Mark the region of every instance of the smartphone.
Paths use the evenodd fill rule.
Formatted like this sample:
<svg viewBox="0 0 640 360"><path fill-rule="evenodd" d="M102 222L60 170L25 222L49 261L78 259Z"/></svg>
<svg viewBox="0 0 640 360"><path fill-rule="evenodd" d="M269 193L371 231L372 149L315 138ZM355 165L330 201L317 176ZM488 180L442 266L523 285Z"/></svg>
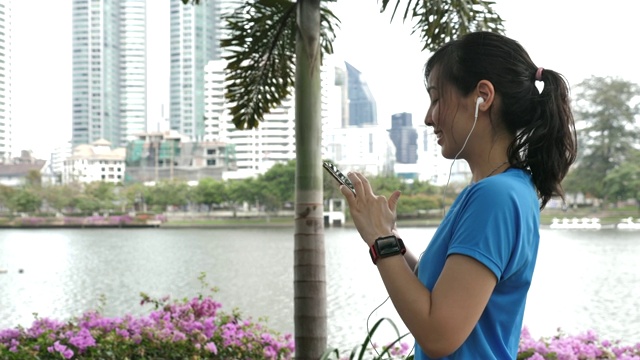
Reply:
<svg viewBox="0 0 640 360"><path fill-rule="evenodd" d="M334 164L327 162L323 162L323 166L339 183L348 187L354 194L355 196L355 189L352 183Z"/></svg>

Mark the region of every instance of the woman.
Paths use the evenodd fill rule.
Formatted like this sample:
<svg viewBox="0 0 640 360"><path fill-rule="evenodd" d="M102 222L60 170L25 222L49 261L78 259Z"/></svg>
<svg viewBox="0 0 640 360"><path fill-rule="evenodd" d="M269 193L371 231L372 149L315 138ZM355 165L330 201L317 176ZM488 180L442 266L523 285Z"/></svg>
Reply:
<svg viewBox="0 0 640 360"><path fill-rule="evenodd" d="M539 239L539 213L552 196L563 196L561 182L576 157L575 129L569 101L568 86L560 74L536 66L521 45L505 36L477 31L444 45L426 63L425 77L431 102L425 120L425 125L433 127L444 158L467 160L473 179L452 204L426 249L418 258L406 250L395 225L396 207L401 192L395 191L388 199L374 194L367 179L360 173L347 174L355 187L355 194L343 185L340 189L348 202L354 224L367 245L391 299L401 318L416 340L415 359L447 358L452 359L516 359L526 299L535 264ZM541 93L536 86L536 80L545 84Z"/></svg>

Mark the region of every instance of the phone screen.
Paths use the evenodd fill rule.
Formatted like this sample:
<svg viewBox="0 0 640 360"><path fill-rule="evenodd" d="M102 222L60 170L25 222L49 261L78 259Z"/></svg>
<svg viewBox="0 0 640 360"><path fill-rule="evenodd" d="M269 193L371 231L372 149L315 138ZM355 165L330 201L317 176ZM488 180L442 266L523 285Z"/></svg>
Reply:
<svg viewBox="0 0 640 360"><path fill-rule="evenodd" d="M355 195L355 189L353 185L349 179L333 164L328 162L323 162L323 166L327 172L333 176L339 183L348 187Z"/></svg>

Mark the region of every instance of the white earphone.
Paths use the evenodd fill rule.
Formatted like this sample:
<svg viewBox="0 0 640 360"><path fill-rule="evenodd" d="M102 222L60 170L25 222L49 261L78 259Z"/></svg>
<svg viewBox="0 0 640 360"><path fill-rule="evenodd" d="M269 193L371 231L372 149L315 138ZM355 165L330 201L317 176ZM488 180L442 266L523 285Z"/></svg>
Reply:
<svg viewBox="0 0 640 360"><path fill-rule="evenodd" d="M483 103L484 103L484 99L482 97L478 97L476 101L475 114L474 118L477 119L479 109L479 105Z"/></svg>

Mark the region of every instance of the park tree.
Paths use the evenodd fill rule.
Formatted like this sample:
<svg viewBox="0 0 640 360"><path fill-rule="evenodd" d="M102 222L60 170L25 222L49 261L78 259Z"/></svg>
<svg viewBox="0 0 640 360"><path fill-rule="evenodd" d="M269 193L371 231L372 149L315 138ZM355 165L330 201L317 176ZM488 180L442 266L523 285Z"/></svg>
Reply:
<svg viewBox="0 0 640 360"><path fill-rule="evenodd" d="M320 67L323 53L331 54L334 31L339 21L328 7L330 0L248 0L227 18L226 27L230 34L228 38L222 40L222 46L230 52L226 69L226 98L229 104L233 123L240 129L256 129L266 113L280 105L294 90L295 102L296 152L294 254L294 328L297 360L318 359L326 349L326 288L323 216L323 183L321 149L321 110ZM393 8L392 20L399 9L403 19L414 22L413 32L420 33L424 50L434 50L444 43L465 33L476 30L503 31L502 19L492 10L493 2L482 0L453 0L431 1L409 0L401 9L399 0L389 7L389 0L381 0L381 12ZM198 4L201 0L181 0L186 4Z"/></svg>
<svg viewBox="0 0 640 360"><path fill-rule="evenodd" d="M97 208L96 211L112 210L115 205L114 203L116 199L115 184L101 181L95 181L85 185L84 190L84 195L89 199L97 204Z"/></svg>
<svg viewBox="0 0 640 360"><path fill-rule="evenodd" d="M233 208L233 217L237 217L237 210L238 204L245 202L250 203L255 203L257 195L255 182L258 180L251 178L246 178L248 179L230 180L225 181L226 189L225 193L227 197L226 202Z"/></svg>
<svg viewBox="0 0 640 360"><path fill-rule="evenodd" d="M42 184L42 179L41 172L38 170L30 170L27 174L25 178L25 185L34 189L38 189L41 188Z"/></svg>
<svg viewBox="0 0 640 360"><path fill-rule="evenodd" d="M50 207L61 213L62 213L73 204L73 198L77 196L80 192L79 186L73 185L64 184L62 185L50 186L45 189L47 190L42 192L43 200L45 200L49 207Z"/></svg>
<svg viewBox="0 0 640 360"><path fill-rule="evenodd" d="M193 197L195 202L199 204L203 204L207 205L208 212L212 209L213 205L218 205L224 202L225 198L226 198L225 193L226 188L224 182L216 180L212 178L204 178L199 181L197 186L193 190Z"/></svg>
<svg viewBox="0 0 640 360"><path fill-rule="evenodd" d="M640 113L640 108L637 100L640 95L640 88L637 84L617 78L605 77L592 77L583 81L574 88L575 96L574 113L578 135L579 152L576 163L568 175L564 185L568 191L585 193L607 202L608 195L613 194L605 187L605 180L615 169L629 161L634 153L634 146L640 138L636 118Z"/></svg>
<svg viewBox="0 0 640 360"><path fill-rule="evenodd" d="M9 208L15 212L32 213L37 212L42 204L42 199L37 192L33 189L26 187L21 187L15 191L9 201Z"/></svg>
<svg viewBox="0 0 640 360"><path fill-rule="evenodd" d="M132 207L135 210L140 211L144 211L145 206L147 199L147 195L149 191L148 187L141 183L133 183L124 187L119 193L119 200L122 206L122 210L124 211Z"/></svg>
<svg viewBox="0 0 640 360"><path fill-rule="evenodd" d="M292 185L295 181L296 165L296 160L292 160L286 163L277 163L267 170L263 175L259 176L258 180L263 183L276 200L278 208L285 202L289 202L294 200L294 189Z"/></svg>
<svg viewBox="0 0 640 360"><path fill-rule="evenodd" d="M610 200L625 200L634 199L640 211L640 150L634 149L629 152L628 161L624 162L609 172L604 179L603 183L604 193Z"/></svg>
<svg viewBox="0 0 640 360"><path fill-rule="evenodd" d="M9 186L3 185L0 184L0 209L11 209L12 204L10 202L16 190L13 188Z"/></svg>
<svg viewBox="0 0 640 360"><path fill-rule="evenodd" d="M175 180L159 181L154 187L149 188L146 193L147 199L144 200L156 210L166 211L169 206L178 207L182 207L188 204L192 196L191 190L188 184L182 181Z"/></svg>

